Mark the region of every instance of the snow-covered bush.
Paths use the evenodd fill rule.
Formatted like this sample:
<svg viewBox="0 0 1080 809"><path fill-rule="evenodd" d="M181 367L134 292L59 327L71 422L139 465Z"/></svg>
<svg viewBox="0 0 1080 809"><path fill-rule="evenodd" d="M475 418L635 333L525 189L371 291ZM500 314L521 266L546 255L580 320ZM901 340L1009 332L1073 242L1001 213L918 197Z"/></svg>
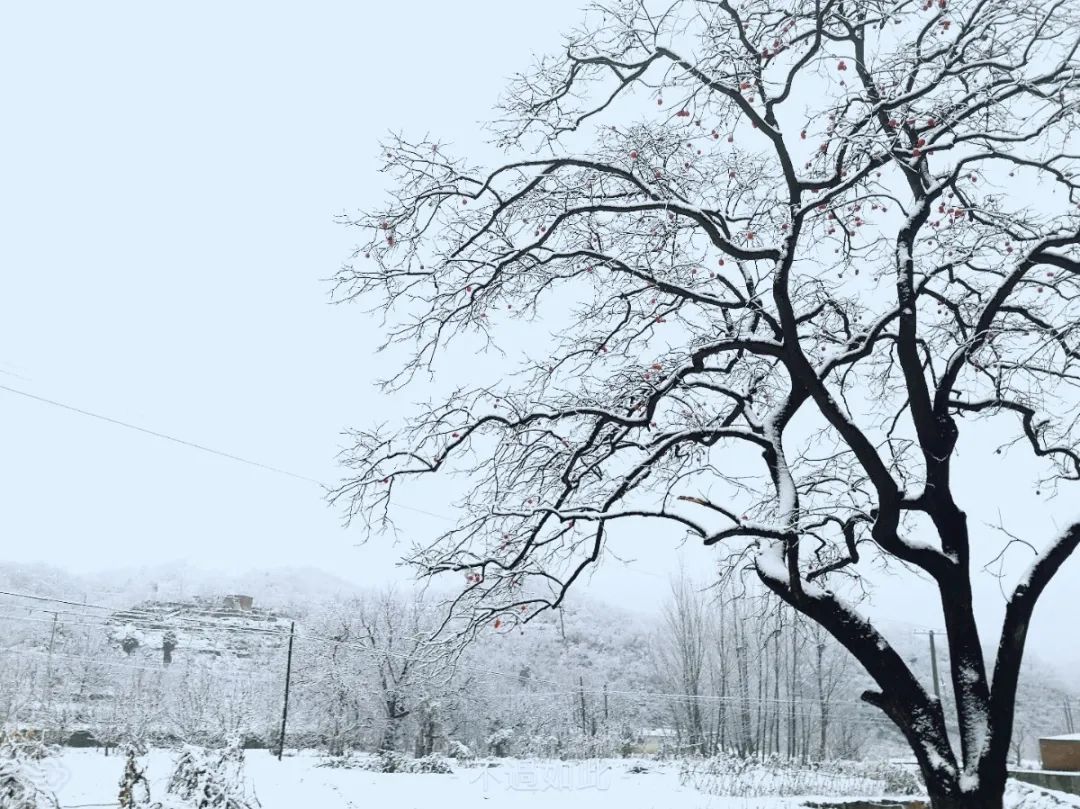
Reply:
<svg viewBox="0 0 1080 809"><path fill-rule="evenodd" d="M808 765L775 757L763 760L728 756L683 763L679 780L709 795L745 797L827 795L834 797L878 797L888 795L916 795L924 793L922 783L916 774L902 765L885 762L861 762L843 761L825 762Z"/></svg>
<svg viewBox="0 0 1080 809"><path fill-rule="evenodd" d="M413 771L419 773L446 774L452 774L452 767L446 759L437 755L430 755L413 760L415 768Z"/></svg>
<svg viewBox="0 0 1080 809"><path fill-rule="evenodd" d="M37 783L33 773L20 762L13 759L0 760L0 809L59 809L59 802L55 795Z"/></svg>
<svg viewBox="0 0 1080 809"><path fill-rule="evenodd" d="M867 760L863 761L841 760L828 762L818 766L826 768L830 772L851 776L868 778L883 783L885 794L901 796L925 794L925 787L916 768L881 760Z"/></svg>
<svg viewBox="0 0 1080 809"><path fill-rule="evenodd" d="M436 754L417 758L406 754L393 751L384 751L377 754L353 754L327 757L316 766L337 769L359 769L378 773L443 774L451 774L453 771L447 759Z"/></svg>
<svg viewBox="0 0 1080 809"><path fill-rule="evenodd" d="M369 769L368 764L372 757L367 755L359 756L353 754L348 753L341 755L327 756L321 759L316 766L320 768L339 769Z"/></svg>
<svg viewBox="0 0 1080 809"><path fill-rule="evenodd" d="M458 761L465 762L473 760L476 756L468 746L461 742L456 740L450 740L447 746L446 756L451 759Z"/></svg>
<svg viewBox="0 0 1080 809"><path fill-rule="evenodd" d="M36 771L31 768L26 767L24 763L13 759L0 760L0 809L59 809L58 799L40 780Z"/></svg>
<svg viewBox="0 0 1080 809"><path fill-rule="evenodd" d="M55 782L52 766L56 760L53 756L55 749L35 738L16 733L4 733L0 745L0 809L58 809L59 803L53 789Z"/></svg>
<svg viewBox="0 0 1080 809"><path fill-rule="evenodd" d="M134 809L151 805L149 783L145 775L145 766L140 766L139 758L146 753L145 747L139 744L130 744L126 746L125 755L126 759L124 772L119 783L118 804L121 809Z"/></svg>
<svg viewBox="0 0 1080 809"><path fill-rule="evenodd" d="M434 755L417 758L393 751L384 751L377 756L359 761L358 766L363 769L384 773L435 774L452 774L453 770L448 761L443 757Z"/></svg>
<svg viewBox="0 0 1080 809"><path fill-rule="evenodd" d="M499 758L509 756L509 748L514 736L513 729L505 727L499 727L489 734L485 741L491 755Z"/></svg>
<svg viewBox="0 0 1080 809"><path fill-rule="evenodd" d="M558 737L548 734L534 734L526 737L523 741L521 748L521 755L526 758L552 758L557 757L560 751L561 741Z"/></svg>
<svg viewBox="0 0 1080 809"><path fill-rule="evenodd" d="M7 737L0 746L0 809L59 809L59 802L49 785L42 763L52 752L47 746L36 740L16 737Z"/></svg>
<svg viewBox="0 0 1080 809"><path fill-rule="evenodd" d="M165 801L159 805L160 809L259 809L260 804L248 786L243 772L244 764L244 753L239 744L232 744L221 751L205 751L190 747L181 753L167 787Z"/></svg>
<svg viewBox="0 0 1080 809"><path fill-rule="evenodd" d="M46 745L40 740L33 737L13 734L4 737L0 745L0 758L7 759L18 759L24 761L41 761L47 759L56 752L56 748Z"/></svg>

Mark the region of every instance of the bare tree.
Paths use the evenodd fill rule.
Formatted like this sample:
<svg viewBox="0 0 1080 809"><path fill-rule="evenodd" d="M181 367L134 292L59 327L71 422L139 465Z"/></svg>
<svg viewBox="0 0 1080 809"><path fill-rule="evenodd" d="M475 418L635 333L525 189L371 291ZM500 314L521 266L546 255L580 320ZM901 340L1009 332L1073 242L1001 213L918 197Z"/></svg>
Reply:
<svg viewBox="0 0 1080 809"><path fill-rule="evenodd" d="M300 646L295 670L296 701L308 723L315 728L330 755L343 755L350 746L362 746L363 731L372 724L369 703L373 687L369 658L358 647L359 624L357 616L367 606L362 600L334 600L324 606L324 614L317 615L313 621L316 631L327 639Z"/></svg>
<svg viewBox="0 0 1080 809"><path fill-rule="evenodd" d="M662 622L653 644L661 675L680 696L671 704L679 730L685 731L684 743L687 749L695 754L703 754L706 740L706 722L701 699L704 693L710 631L707 609L701 594L684 573L671 581L671 598L663 607Z"/></svg>
<svg viewBox="0 0 1080 809"><path fill-rule="evenodd" d="M993 670L987 670L972 604L972 532L953 485L960 424L992 420L1005 450L1027 447L1043 465L1043 487L1080 478L1076 438L1080 265L1075 154L1068 147L1077 112L1077 6L1061 0L746 0L614 0L594 7L560 52L512 81L495 134L507 162L488 171L454 158L438 142L394 138L383 148L396 193L385 209L347 221L365 230L364 242L337 275L337 299L359 298L386 313L386 341L408 354L388 387L403 388L457 348L493 361L454 371L455 391L422 409L400 432L358 431L344 459L351 473L335 493L349 515L379 525L403 485L443 472L468 481L457 525L416 550L411 559L424 573L452 572L466 579L453 611L473 628L528 619L560 602L624 522L664 537L669 526L745 560L773 593L828 631L861 663L877 686L864 694L909 740L936 808L1001 807L1018 675L1032 610L1044 588L1080 541L1080 523L1071 524L1039 552L1010 595ZM953 751L943 709L875 626L842 594L853 586L872 588L867 561L920 571L937 585L944 617L959 739ZM1029 483L1015 464L1000 473Z"/></svg>
<svg viewBox="0 0 1080 809"><path fill-rule="evenodd" d="M431 631L427 621L428 611L421 595L402 597L389 590L358 602L353 615L353 627L343 629L342 639L354 639L367 658L375 693L374 699L380 709L382 729L378 750L385 752L397 750L400 744L403 721L415 711L420 709L420 735L433 730L423 726L435 720L430 714L437 708L430 698L430 687L441 680L445 662L439 655L432 654L427 646Z"/></svg>
<svg viewBox="0 0 1080 809"><path fill-rule="evenodd" d="M830 723L832 718L832 705L841 682L848 675L849 658L837 654L835 647L828 642L828 637L821 625L813 624L810 630L814 653L813 676L818 707L818 743L817 756L822 759L827 758Z"/></svg>

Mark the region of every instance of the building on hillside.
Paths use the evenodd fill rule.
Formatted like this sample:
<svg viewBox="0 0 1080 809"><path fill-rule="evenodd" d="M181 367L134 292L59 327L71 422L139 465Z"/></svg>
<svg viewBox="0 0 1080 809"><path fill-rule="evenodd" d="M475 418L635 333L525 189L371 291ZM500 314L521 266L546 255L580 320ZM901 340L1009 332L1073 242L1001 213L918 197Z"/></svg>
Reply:
<svg viewBox="0 0 1080 809"><path fill-rule="evenodd" d="M287 629L281 622L283 615L270 608L255 606L253 596L241 594L192 597L186 601L145 601L126 609L118 610L109 616L107 633L111 643L130 656L154 656L164 665L201 655L248 658L261 656L267 649L276 649L280 644L278 633Z"/></svg>
<svg viewBox="0 0 1080 809"><path fill-rule="evenodd" d="M236 594L224 597L224 608L228 610L239 611L250 611L253 606L253 597L248 595Z"/></svg>

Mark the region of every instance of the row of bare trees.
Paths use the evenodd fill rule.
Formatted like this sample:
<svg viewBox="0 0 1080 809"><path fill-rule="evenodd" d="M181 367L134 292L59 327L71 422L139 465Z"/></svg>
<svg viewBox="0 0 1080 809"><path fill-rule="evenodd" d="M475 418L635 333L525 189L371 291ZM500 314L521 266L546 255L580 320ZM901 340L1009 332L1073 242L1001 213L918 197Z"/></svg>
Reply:
<svg viewBox="0 0 1080 809"><path fill-rule="evenodd" d="M852 756L865 739L882 735L877 722L852 703L854 666L842 649L817 626L788 609L781 608L741 581L725 580L708 588L682 575L672 580L672 591L653 641L658 673L667 688L683 696L672 698L670 716L681 747L704 753L731 751L745 756L772 755L805 759Z"/></svg>

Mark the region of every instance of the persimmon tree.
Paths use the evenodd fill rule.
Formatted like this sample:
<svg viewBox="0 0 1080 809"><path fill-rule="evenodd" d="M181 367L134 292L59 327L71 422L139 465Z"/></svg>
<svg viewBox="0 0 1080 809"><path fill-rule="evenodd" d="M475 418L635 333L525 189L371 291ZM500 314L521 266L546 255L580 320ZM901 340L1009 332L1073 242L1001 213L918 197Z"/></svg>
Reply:
<svg viewBox="0 0 1080 809"><path fill-rule="evenodd" d="M343 457L349 473L334 495L350 516L378 526L419 480L441 475L466 484L456 525L414 549L410 559L425 574L452 573L464 580L453 614L499 630L560 604L568 588L605 554L624 522L667 537L666 524L750 566L773 593L828 631L863 665L878 687L863 698L887 714L912 745L935 807L1001 807L1019 667L1035 602L1080 540L1080 522L1050 540L1020 537L1042 548L1011 591L993 665L987 666L972 603L972 544L999 541L974 530L954 491L960 426L990 421L1005 453L1033 452L1043 488L1080 479L1077 433L1080 267L1076 127L1080 8L1062 0L683 0L616 0L592 7L558 53L513 79L492 129L499 165L474 166L435 140L394 137L383 146L393 194L385 208L345 220L363 231L362 244L336 277L337 299L360 299L385 315L386 342L402 363L386 386L398 390L449 378L453 393L419 408L400 429L356 431ZM936 583L946 626L958 731L952 744L944 711L881 633L845 596L853 584L869 589L882 561ZM1000 469L1027 486L1023 464Z"/></svg>

